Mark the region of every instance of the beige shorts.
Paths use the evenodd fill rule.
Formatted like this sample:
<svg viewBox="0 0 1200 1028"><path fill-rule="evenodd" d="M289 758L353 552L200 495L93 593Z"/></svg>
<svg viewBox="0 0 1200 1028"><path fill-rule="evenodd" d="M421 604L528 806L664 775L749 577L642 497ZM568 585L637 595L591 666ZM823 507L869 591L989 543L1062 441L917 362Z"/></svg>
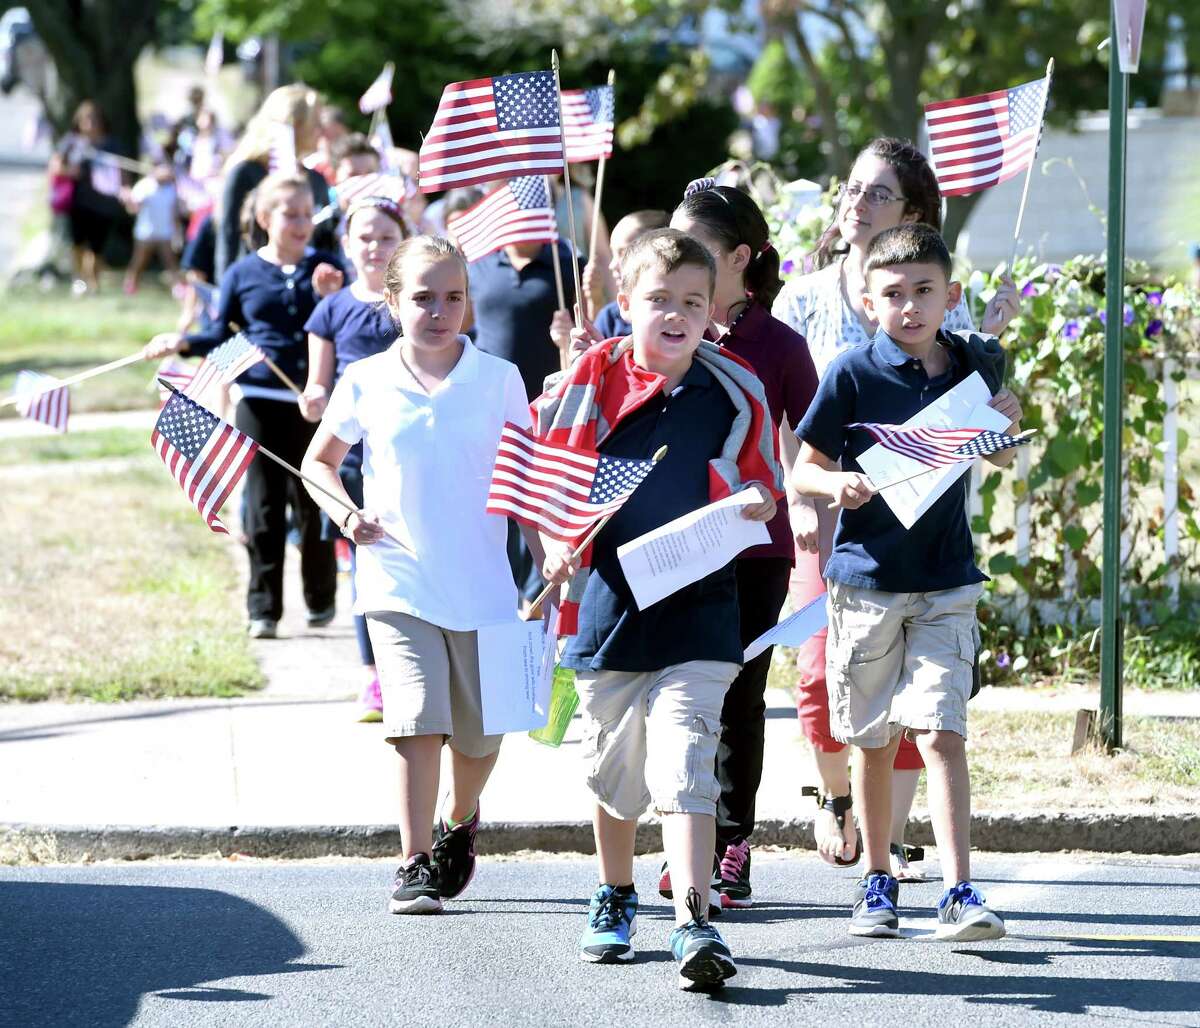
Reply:
<svg viewBox="0 0 1200 1028"><path fill-rule="evenodd" d="M721 713L726 691L740 668L731 662L691 661L651 672L576 672L576 686L585 720L585 758L590 761L587 783L599 802L614 817L630 820L636 818L652 804L657 813L694 813L715 815L719 792L715 764Z"/></svg>
<svg viewBox="0 0 1200 1028"><path fill-rule="evenodd" d="M386 741L420 735L442 735L448 737L452 748L467 757L485 757L499 750L503 735L483 735L477 640L475 631L450 631L401 612L376 611L365 614L380 680Z"/></svg>
<svg viewBox="0 0 1200 1028"><path fill-rule="evenodd" d="M859 588L832 581L828 583L828 635L826 665L831 734L840 741L866 748L885 747L901 729L944 730L966 737L966 706L972 687L972 671L979 638L976 607L983 588L982 583L927 593L893 593Z"/></svg>

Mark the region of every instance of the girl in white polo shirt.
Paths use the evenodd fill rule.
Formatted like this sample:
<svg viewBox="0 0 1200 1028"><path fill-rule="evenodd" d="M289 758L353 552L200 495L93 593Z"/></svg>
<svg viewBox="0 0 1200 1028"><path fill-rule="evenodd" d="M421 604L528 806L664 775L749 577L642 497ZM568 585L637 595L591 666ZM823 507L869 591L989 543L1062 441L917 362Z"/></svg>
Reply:
<svg viewBox="0 0 1200 1028"><path fill-rule="evenodd" d="M476 628L516 616L517 593L506 555L506 519L486 513L486 498L501 431L506 421L529 427L530 417L522 378L514 365L476 349L460 331L467 305L466 263L450 242L431 236L418 236L400 243L384 277L384 298L402 333L388 350L349 365L335 388L304 461L304 472L335 495L345 495L336 471L352 444L363 442L364 517L350 514L316 491L312 496L358 546L355 611L365 614L379 672L386 739L399 754L401 769L400 831L404 849L390 908L394 913L432 913L465 888L474 870L479 796L495 763L502 736L483 736ZM441 747L448 739L454 777L447 802L434 827Z"/></svg>

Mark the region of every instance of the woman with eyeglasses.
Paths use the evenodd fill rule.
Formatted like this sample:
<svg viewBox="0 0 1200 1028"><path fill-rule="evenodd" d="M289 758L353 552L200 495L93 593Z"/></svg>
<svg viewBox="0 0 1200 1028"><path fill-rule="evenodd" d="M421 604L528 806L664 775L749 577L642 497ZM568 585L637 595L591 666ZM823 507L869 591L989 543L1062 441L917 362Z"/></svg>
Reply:
<svg viewBox="0 0 1200 1028"><path fill-rule="evenodd" d="M838 195L836 214L806 262L806 274L789 279L773 305L773 314L804 336L820 377L839 352L870 341L878 327L861 302L865 289L864 263L869 242L882 231L906 223L925 223L941 230L941 195L934 172L924 155L908 141L878 137L860 153ZM844 866L857 862L860 846L850 809L851 799L848 749L830 734L825 672L826 633L824 629L803 646L798 655L797 710L804 733L811 743L821 781L815 830L818 851L825 860ZM892 845L896 877L920 877L907 870L903 834L923 764L914 743L903 738L895 762ZM821 573L831 550L836 514L817 504L818 536L798 554L792 582L792 600L801 607L826 591ZM979 330L986 335L999 335L1019 311L1019 295L1012 279L1007 277L986 306ZM945 330L976 330L964 298L942 322Z"/></svg>

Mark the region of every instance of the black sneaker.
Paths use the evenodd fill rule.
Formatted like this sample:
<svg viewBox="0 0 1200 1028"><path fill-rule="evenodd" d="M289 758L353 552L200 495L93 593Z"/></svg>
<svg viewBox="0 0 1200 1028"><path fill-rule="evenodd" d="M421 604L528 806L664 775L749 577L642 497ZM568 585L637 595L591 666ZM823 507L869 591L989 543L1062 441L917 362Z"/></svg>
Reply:
<svg viewBox="0 0 1200 1028"><path fill-rule="evenodd" d="M722 987L725 980L735 975L737 970L729 948L718 931L703 916L704 901L695 889L690 889L685 902L692 917L689 922L674 929L670 936L670 947L678 965L678 987L685 990L708 991Z"/></svg>
<svg viewBox="0 0 1200 1028"><path fill-rule="evenodd" d="M396 914L423 914L436 913L442 911L442 903L439 895L437 867L430 863L430 857L422 852L414 855L396 871L395 888L390 901L389 911Z"/></svg>
<svg viewBox="0 0 1200 1028"><path fill-rule="evenodd" d="M719 866L720 881L718 886L722 907L740 909L749 908L752 904L752 890L750 882L751 852L748 842L744 839L737 839L724 847Z"/></svg>
<svg viewBox="0 0 1200 1028"><path fill-rule="evenodd" d="M439 893L442 898L455 898L463 892L472 879L476 869L475 840L479 825L479 812L478 807L471 819L449 828L444 820L439 818L434 830L433 861L437 868Z"/></svg>
<svg viewBox="0 0 1200 1028"><path fill-rule="evenodd" d="M307 626L312 628L323 627L331 623L334 619L336 615L336 606L331 604L330 606L322 610L315 611L309 610L306 618Z"/></svg>
<svg viewBox="0 0 1200 1028"><path fill-rule="evenodd" d="M872 937L899 937L899 922L896 910L900 885L895 878L883 871L871 871L858 883L857 894L849 929L850 935Z"/></svg>

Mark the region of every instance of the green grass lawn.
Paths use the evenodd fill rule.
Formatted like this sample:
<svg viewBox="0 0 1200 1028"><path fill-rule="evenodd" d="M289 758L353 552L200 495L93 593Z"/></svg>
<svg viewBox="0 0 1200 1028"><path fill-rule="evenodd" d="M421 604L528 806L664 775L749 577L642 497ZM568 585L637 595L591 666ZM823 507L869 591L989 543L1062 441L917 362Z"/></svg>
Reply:
<svg viewBox="0 0 1200 1028"><path fill-rule="evenodd" d="M149 429L118 427L61 435L47 430L45 434L12 438L0 438L0 467L21 464L36 464L77 460L92 460L143 456L150 451Z"/></svg>
<svg viewBox="0 0 1200 1028"><path fill-rule="evenodd" d="M26 369L65 377L133 353L158 332L172 331L179 306L164 290L146 287L134 297L126 297L114 288L98 295L77 298L62 290L46 294L29 291L10 291L0 298L4 310L0 321L0 397L10 395L18 371ZM152 383L153 365L139 362L80 384L72 389L72 412L151 408L158 402ZM13 406L0 408L0 417L16 417ZM105 280L115 288L115 279Z"/></svg>
<svg viewBox="0 0 1200 1028"><path fill-rule="evenodd" d="M20 447L56 444L66 448L58 457L135 454L125 469L88 471L86 464L26 477L0 476L0 547L6 555L0 566L0 700L85 699L105 701L174 696L233 696L261 686L264 682L244 636L241 591L229 549L237 543L209 532L142 438L123 432L80 435L63 440L21 440Z"/></svg>

